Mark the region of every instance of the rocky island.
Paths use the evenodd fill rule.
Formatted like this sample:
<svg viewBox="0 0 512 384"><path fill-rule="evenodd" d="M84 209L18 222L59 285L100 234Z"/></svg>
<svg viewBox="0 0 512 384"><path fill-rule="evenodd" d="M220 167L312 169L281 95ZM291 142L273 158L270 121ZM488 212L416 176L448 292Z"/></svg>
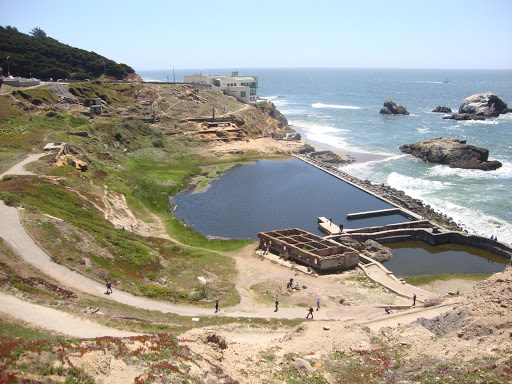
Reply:
<svg viewBox="0 0 512 384"><path fill-rule="evenodd" d="M384 104L380 111L381 114L391 114L395 115L396 114L407 115L411 114L401 105L395 102L390 98L388 98L384 103Z"/></svg>
<svg viewBox="0 0 512 384"><path fill-rule="evenodd" d="M502 114L510 113L512 111L500 97L490 92L475 94L463 100L462 104L460 106L457 114L443 117L443 119L466 120L484 120L487 118L497 117Z"/></svg>
<svg viewBox="0 0 512 384"><path fill-rule="evenodd" d="M401 151L422 159L424 161L447 165L452 168L474 169L478 169L486 171L498 169L503 165L498 161L488 161L489 151L485 149L466 144L466 141L454 138L441 138L433 139L400 146Z"/></svg>

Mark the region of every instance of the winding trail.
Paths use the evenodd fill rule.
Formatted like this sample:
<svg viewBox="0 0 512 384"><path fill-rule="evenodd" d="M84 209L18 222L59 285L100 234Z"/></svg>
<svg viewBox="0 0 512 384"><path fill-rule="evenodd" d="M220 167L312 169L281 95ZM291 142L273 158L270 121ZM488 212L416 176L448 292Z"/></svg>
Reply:
<svg viewBox="0 0 512 384"><path fill-rule="evenodd" d="M217 314L211 309L172 304L141 297L119 290L114 290L113 294L105 295L105 288L104 284L69 269L52 261L50 255L40 248L27 232L21 222L18 209L6 206L0 199L0 235L23 260L68 287L98 297L104 298L138 308L195 317L216 316L286 319L304 318L307 310L303 307L283 307L277 312L267 306L251 302L248 283L236 282L241 296L241 303L231 308L223 309ZM97 325L93 327L91 322L45 307L29 303L5 294L0 294L0 311L43 327L74 336L84 337L113 336L125 336L135 334ZM386 322L386 318L381 311L374 308L370 311L365 307L341 307L329 308L315 313L315 320L339 320L369 323L375 321ZM9 174L27 175L32 174L24 169L25 165L40 158L46 154L33 154L0 175ZM450 307L433 307L429 308L419 308L403 315L415 321L414 314L420 313L424 316L435 316L448 310ZM252 245L243 250L244 255L236 257L238 270L245 271L247 266L254 262L254 258L243 257L255 250ZM313 277L304 276L300 279L313 281ZM278 271L278 278L283 279L283 271ZM259 279L268 279L270 276L260 276ZM394 318L399 317L398 313Z"/></svg>

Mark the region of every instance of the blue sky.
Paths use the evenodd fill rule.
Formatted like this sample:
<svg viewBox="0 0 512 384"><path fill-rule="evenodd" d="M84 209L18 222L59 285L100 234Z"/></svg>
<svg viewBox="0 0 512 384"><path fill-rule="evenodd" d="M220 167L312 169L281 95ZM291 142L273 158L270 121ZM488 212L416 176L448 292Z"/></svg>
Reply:
<svg viewBox="0 0 512 384"><path fill-rule="evenodd" d="M138 70L156 69L219 68L295 67L406 68L429 68L512 69L512 0L445 0L441 1L399 0L394 1L336 0L331 1L273 0L244 1L216 0L147 1L118 0L114 1L0 0L0 26L15 26L20 32L27 33L34 27L40 27L50 36L63 43L97 53L119 62L123 62Z"/></svg>

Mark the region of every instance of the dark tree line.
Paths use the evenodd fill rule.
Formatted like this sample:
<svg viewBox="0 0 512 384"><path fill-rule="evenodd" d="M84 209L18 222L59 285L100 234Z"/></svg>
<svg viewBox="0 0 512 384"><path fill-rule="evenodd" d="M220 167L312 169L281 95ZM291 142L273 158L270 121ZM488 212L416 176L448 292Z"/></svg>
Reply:
<svg viewBox="0 0 512 384"><path fill-rule="evenodd" d="M45 32L39 28L33 28L29 35L20 32L12 26L0 27L0 65L3 69L4 76L9 71L12 76L33 77L43 80L54 79L73 79L78 80L98 78L106 72L107 76L122 79L127 75L135 72L132 68L125 64L115 62L95 53L72 47L47 36Z"/></svg>

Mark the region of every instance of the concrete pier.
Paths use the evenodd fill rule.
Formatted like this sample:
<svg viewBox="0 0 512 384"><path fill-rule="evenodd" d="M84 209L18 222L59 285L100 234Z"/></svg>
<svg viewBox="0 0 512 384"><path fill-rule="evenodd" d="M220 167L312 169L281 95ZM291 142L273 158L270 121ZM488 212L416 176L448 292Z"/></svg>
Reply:
<svg viewBox="0 0 512 384"><path fill-rule="evenodd" d="M349 220L354 220L367 218L385 216L389 215L400 214L402 213L401 209L397 208L392 208L388 209L384 209L380 210L369 211L354 213L347 214L346 218Z"/></svg>
<svg viewBox="0 0 512 384"><path fill-rule="evenodd" d="M318 221L318 229L327 235L338 235L342 232L339 226L333 223L328 219L324 217L318 217L317 221Z"/></svg>

